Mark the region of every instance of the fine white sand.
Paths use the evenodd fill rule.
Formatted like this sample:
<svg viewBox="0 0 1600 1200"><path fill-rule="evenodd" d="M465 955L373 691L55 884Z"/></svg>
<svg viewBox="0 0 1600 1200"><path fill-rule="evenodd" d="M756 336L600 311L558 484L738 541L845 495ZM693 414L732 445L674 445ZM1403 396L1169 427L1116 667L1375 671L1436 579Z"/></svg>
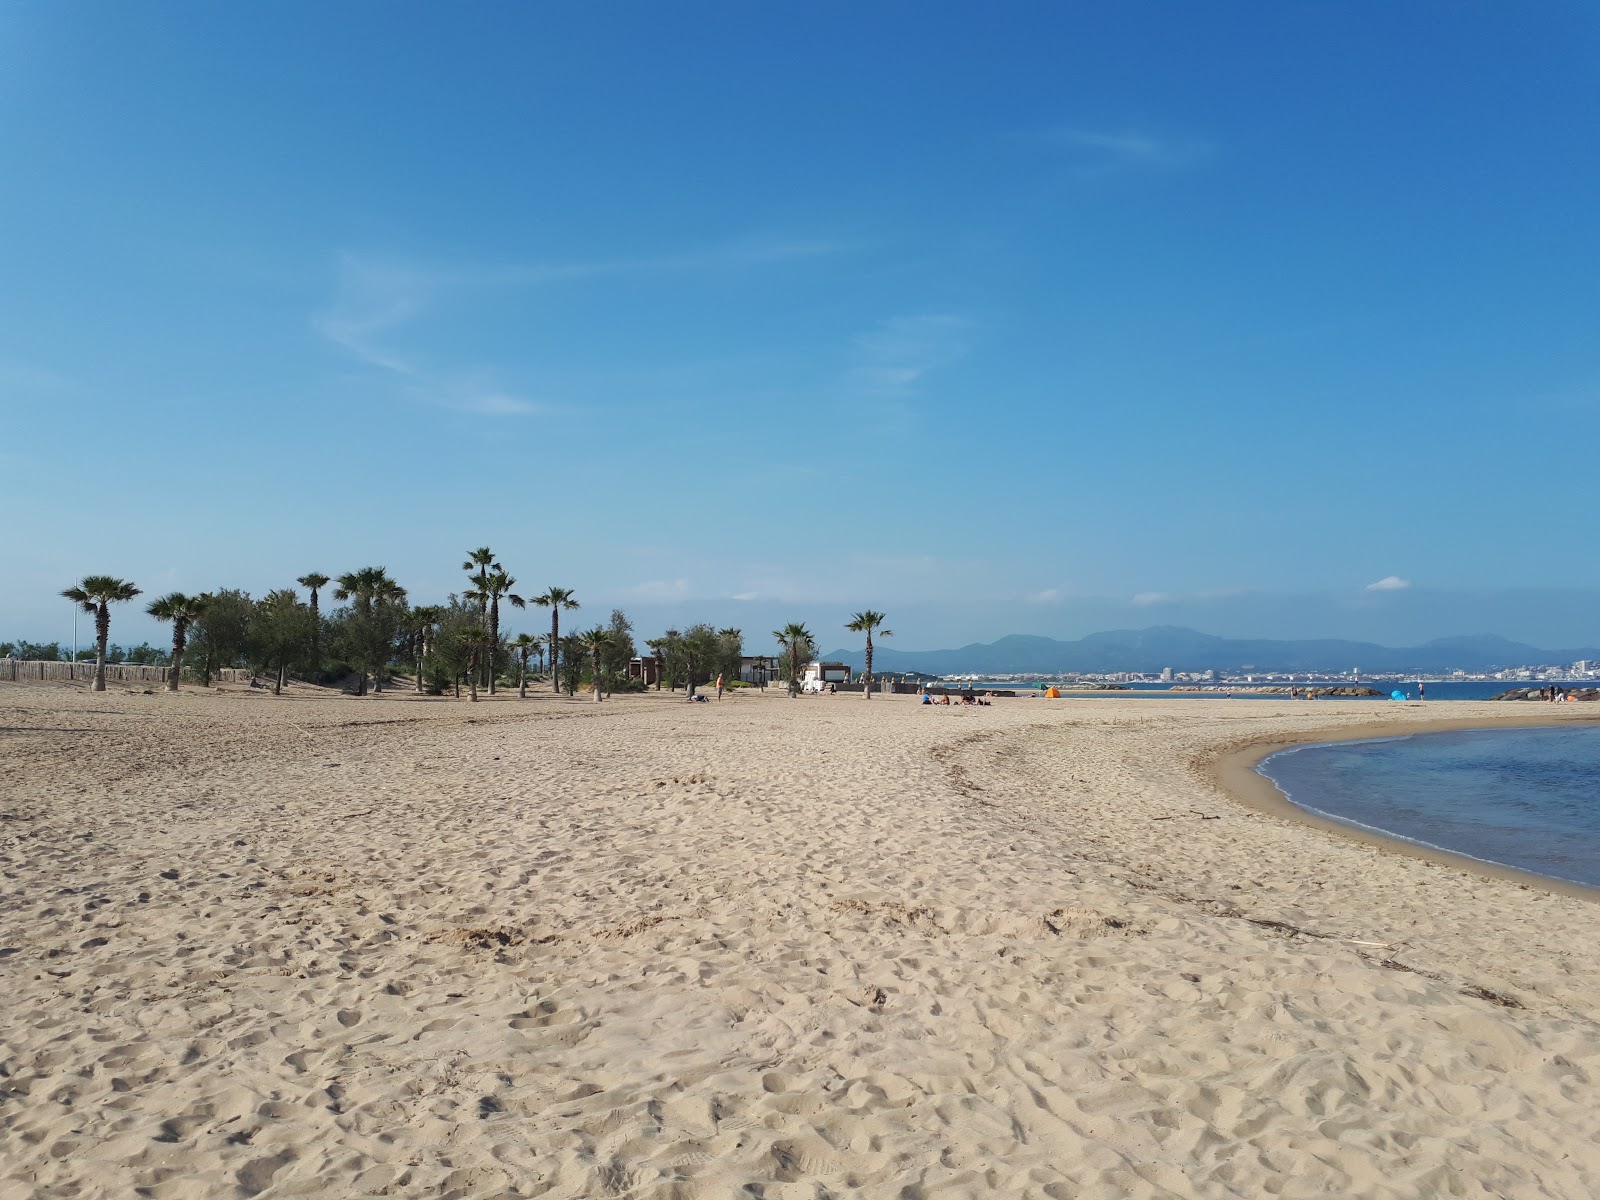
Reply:
<svg viewBox="0 0 1600 1200"><path fill-rule="evenodd" d="M1217 786L1218 756L1236 746L1452 717L1503 719L1506 706L1122 699L1010 700L972 711L883 698L748 696L693 707L661 696L484 702L195 692L178 696L0 684L0 1197L420 1196L873 1197L1572 1197L1600 1195L1600 910L1591 899L1365 844L1232 798Z"/></svg>

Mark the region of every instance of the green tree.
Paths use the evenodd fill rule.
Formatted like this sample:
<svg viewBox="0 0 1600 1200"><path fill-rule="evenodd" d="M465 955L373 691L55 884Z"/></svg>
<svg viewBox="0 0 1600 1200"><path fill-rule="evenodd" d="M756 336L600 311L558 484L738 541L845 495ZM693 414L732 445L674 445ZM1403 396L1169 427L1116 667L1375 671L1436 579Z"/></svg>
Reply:
<svg viewBox="0 0 1600 1200"><path fill-rule="evenodd" d="M430 653L430 643L440 622L446 614L446 609L438 604L413 607L409 612L407 632L410 638L412 657L415 663L415 691L419 693L424 691L425 664Z"/></svg>
<svg viewBox="0 0 1600 1200"><path fill-rule="evenodd" d="M485 615L488 640L486 649L488 685L491 695L496 693L497 660L500 643L500 603L502 598L515 607L524 609L527 603L522 597L511 592L516 583L514 577L509 576L499 564L495 562L483 576L479 585L465 593L466 599L479 601L485 605Z"/></svg>
<svg viewBox="0 0 1600 1200"><path fill-rule="evenodd" d="M322 669L322 621L319 606L319 591L331 581L329 577L322 573L314 571L298 577L296 582L309 590L309 608L311 616L313 633L312 644L308 666L309 672L314 679L320 676Z"/></svg>
<svg viewBox="0 0 1600 1200"><path fill-rule="evenodd" d="M603 664L602 659L611 641L611 633L606 627L597 626L577 636L579 645L589 655L592 668L592 682L595 702L601 702L604 697Z"/></svg>
<svg viewBox="0 0 1600 1200"><path fill-rule="evenodd" d="M368 676L372 679L374 692L381 692L386 670L395 653L397 639L406 621L406 592L382 567L367 567L340 576L336 582L335 598L350 604L344 625L345 645L348 656L360 675L357 694L366 695Z"/></svg>
<svg viewBox="0 0 1600 1200"><path fill-rule="evenodd" d="M787 675L789 696L793 697L799 695L799 676L802 665L814 652L814 637L803 624L792 622L781 629L773 632L782 652L780 656L780 667Z"/></svg>
<svg viewBox="0 0 1600 1200"><path fill-rule="evenodd" d="M22 639L16 644L15 653L20 660L59 662L62 658L62 648L58 642L44 643L33 643Z"/></svg>
<svg viewBox="0 0 1600 1200"><path fill-rule="evenodd" d="M707 624L697 623L683 631L669 630L654 645L659 644L669 687L675 688L679 682L685 683L688 695L692 698L698 685L710 681L714 676L722 647L717 631Z"/></svg>
<svg viewBox="0 0 1600 1200"><path fill-rule="evenodd" d="M559 617L562 610L575 610L580 607L571 589L551 587L544 593L531 599L533 604L551 609L550 662L553 689L558 695L561 689L559 673L561 644L559 630Z"/></svg>
<svg viewBox="0 0 1600 1200"><path fill-rule="evenodd" d="M558 670L552 674L558 681L561 689L570 697L574 696L583 678L587 666L583 644L577 636L567 635L562 638L559 644L559 653L555 656L558 662Z"/></svg>
<svg viewBox="0 0 1600 1200"><path fill-rule="evenodd" d="M250 627L256 605L249 594L237 589L220 589L208 595L204 613L192 623L191 646L191 661L198 660L193 668L203 686L208 686L218 668L242 665L246 660L250 647Z"/></svg>
<svg viewBox="0 0 1600 1200"><path fill-rule="evenodd" d="M274 672L273 695L280 695L289 665L308 663L313 652L317 619L307 604L302 603L294 590L286 588L272 591L257 604L250 627L251 656L253 660L269 672Z"/></svg>
<svg viewBox="0 0 1600 1200"><path fill-rule="evenodd" d="M468 669L473 638L482 630L481 617L477 605L452 593L429 637L424 666L430 693L441 694L448 688L459 698L461 679Z"/></svg>
<svg viewBox="0 0 1600 1200"><path fill-rule="evenodd" d="M861 632L866 634L863 678L864 686L864 697L870 701L873 688L873 676L872 672L874 651L873 636L875 630L880 638L893 636L893 631L881 628L886 619L886 614L873 610L865 610L854 614L845 627L850 631Z"/></svg>
<svg viewBox="0 0 1600 1200"><path fill-rule="evenodd" d="M743 665L743 647L742 630L735 628L724 628L717 631L717 660L714 667L714 674L723 676L730 684L740 678Z"/></svg>
<svg viewBox="0 0 1600 1200"><path fill-rule="evenodd" d="M668 639L667 634L654 639L647 639L645 645L650 650L653 657L660 661L661 666L657 673L656 684L656 690L660 691L666 675L665 664L668 645ZM677 637L677 631L673 630L667 633Z"/></svg>
<svg viewBox="0 0 1600 1200"><path fill-rule="evenodd" d="M172 592L147 604L147 613L157 619L172 622L173 629L170 667L165 687L167 691L176 693L179 689L182 661L185 653L190 625L202 617L210 597L203 593L192 597L179 592Z"/></svg>
<svg viewBox="0 0 1600 1200"><path fill-rule="evenodd" d="M539 646L539 639L527 633L521 633L510 643L517 656L518 666L518 699L525 699L527 694L526 687L528 672L528 664L530 656Z"/></svg>
<svg viewBox="0 0 1600 1200"><path fill-rule="evenodd" d="M625 678L630 661L636 656L637 652L633 636L633 624L623 610L613 608L607 630L609 638L602 656L603 674L608 688L612 688L617 680Z"/></svg>
<svg viewBox="0 0 1600 1200"><path fill-rule="evenodd" d="M110 604L130 601L142 592L131 582L104 575L84 577L78 584L63 590L62 595L80 605L82 609L95 617L97 651L96 668L93 691L105 691L105 657L110 625Z"/></svg>

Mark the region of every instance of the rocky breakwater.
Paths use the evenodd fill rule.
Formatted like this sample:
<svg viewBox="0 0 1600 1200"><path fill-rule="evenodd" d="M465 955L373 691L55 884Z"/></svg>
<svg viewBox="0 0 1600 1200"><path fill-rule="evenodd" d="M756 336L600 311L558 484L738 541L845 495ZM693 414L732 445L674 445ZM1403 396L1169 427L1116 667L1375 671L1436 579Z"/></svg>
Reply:
<svg viewBox="0 0 1600 1200"><path fill-rule="evenodd" d="M1249 685L1231 687L1224 685L1174 685L1170 692L1204 693L1210 694L1219 693L1235 695L1340 697L1351 698L1381 698L1387 694L1368 687L1350 685L1326 687Z"/></svg>
<svg viewBox="0 0 1600 1200"><path fill-rule="evenodd" d="M1520 687L1509 689L1489 698L1493 701L1551 701L1553 693L1567 701L1591 701L1600 700L1600 688L1590 687L1575 688L1562 686L1553 687Z"/></svg>

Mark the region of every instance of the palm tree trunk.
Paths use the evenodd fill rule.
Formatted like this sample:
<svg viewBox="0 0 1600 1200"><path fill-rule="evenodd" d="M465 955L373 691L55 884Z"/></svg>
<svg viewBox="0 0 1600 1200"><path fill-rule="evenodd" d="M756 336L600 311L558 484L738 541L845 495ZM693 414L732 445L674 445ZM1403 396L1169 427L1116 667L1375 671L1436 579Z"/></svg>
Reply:
<svg viewBox="0 0 1600 1200"><path fill-rule="evenodd" d="M103 693L106 689L105 665L109 633L109 606L103 602L98 607L96 614L97 662L93 690Z"/></svg>
<svg viewBox="0 0 1600 1200"><path fill-rule="evenodd" d="M499 619L498 594L491 601L489 612L489 627L490 641L487 666L488 688L491 696L496 694L497 686L497 655L499 636Z"/></svg>
<svg viewBox="0 0 1600 1200"><path fill-rule="evenodd" d="M166 690L175 693L179 691L180 681L181 663L185 647L186 631L186 623L180 618L174 621L172 660L167 679Z"/></svg>
<svg viewBox="0 0 1600 1200"><path fill-rule="evenodd" d="M549 658L551 669L553 693L559 695L560 691L559 676L559 618L557 609L552 606L552 627Z"/></svg>
<svg viewBox="0 0 1600 1200"><path fill-rule="evenodd" d="M316 682L321 673L320 644L321 627L320 622L318 592L317 588L311 588L310 593L310 610L313 621L312 640L312 653L311 672L313 676L313 682Z"/></svg>
<svg viewBox="0 0 1600 1200"><path fill-rule="evenodd" d="M273 691L274 696L280 696L284 682L286 673L286 658L282 658L280 662Z"/></svg>
<svg viewBox="0 0 1600 1200"><path fill-rule="evenodd" d="M519 674L518 687L518 695L519 699L526 699L527 659L527 653L525 649L522 654Z"/></svg>
<svg viewBox="0 0 1600 1200"><path fill-rule="evenodd" d="M866 699L870 700L872 693L873 677L872 673L873 651L873 644L870 630L868 630L866 637L864 695Z"/></svg>
<svg viewBox="0 0 1600 1200"><path fill-rule="evenodd" d="M594 691L594 702L601 702L603 698L600 671L601 666L599 654L597 650L592 656Z"/></svg>
<svg viewBox="0 0 1600 1200"><path fill-rule="evenodd" d="M468 668L469 698L471 702L478 702L478 674L480 665L478 652L474 651L469 661Z"/></svg>

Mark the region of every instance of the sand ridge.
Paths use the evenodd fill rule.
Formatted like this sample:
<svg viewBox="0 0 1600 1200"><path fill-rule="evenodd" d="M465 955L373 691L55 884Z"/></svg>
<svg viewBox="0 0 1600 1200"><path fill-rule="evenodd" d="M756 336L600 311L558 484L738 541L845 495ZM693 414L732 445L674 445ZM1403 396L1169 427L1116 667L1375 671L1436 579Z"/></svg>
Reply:
<svg viewBox="0 0 1600 1200"><path fill-rule="evenodd" d="M81 692L11 685L0 692L0 1044L0 1196L826 1196L1593 1196L1600 1180L1595 909L1587 900L1389 852L1234 803L1209 766L1229 746L1426 716L1366 703L1016 700L977 710L923 708L907 699L737 697L693 707L662 697L481 702Z"/></svg>

